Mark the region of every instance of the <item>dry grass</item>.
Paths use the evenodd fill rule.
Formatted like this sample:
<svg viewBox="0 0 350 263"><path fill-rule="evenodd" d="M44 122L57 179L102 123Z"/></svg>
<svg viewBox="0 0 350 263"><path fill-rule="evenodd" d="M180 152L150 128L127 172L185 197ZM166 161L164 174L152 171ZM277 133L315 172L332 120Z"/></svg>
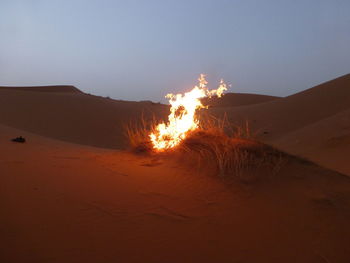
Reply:
<svg viewBox="0 0 350 263"><path fill-rule="evenodd" d="M277 173L281 167L284 161L284 155L280 152L271 147L256 141L248 139L228 136L220 130L199 130L190 134L179 146L176 150L181 153L185 153L185 156L190 157L196 161L199 169L211 170L214 169L216 173L222 176L230 176L238 179L247 181L255 179L262 175L273 175Z"/></svg>
<svg viewBox="0 0 350 263"><path fill-rule="evenodd" d="M201 126L195 131L190 133L186 139L176 148L168 151L166 154L179 157L183 161L188 163L193 167L195 165L200 169L207 171L213 171L217 174L246 181L255 179L263 174L271 175L276 174L284 163L284 154L273 148L255 140L249 128L248 122L242 127L238 127L230 124L225 116L221 119L210 116L201 121ZM150 132L153 131L158 122L154 119L146 121L144 117L138 122L131 123L126 126L125 132L131 147L134 152L162 154L153 151L149 136Z"/></svg>
<svg viewBox="0 0 350 263"><path fill-rule="evenodd" d="M133 152L140 153L148 153L152 152L152 145L149 136L150 133L153 132L156 126L159 122L154 115L150 118L146 119L143 113L141 117L138 121L131 121L124 126L124 135L127 139L129 143L130 147Z"/></svg>

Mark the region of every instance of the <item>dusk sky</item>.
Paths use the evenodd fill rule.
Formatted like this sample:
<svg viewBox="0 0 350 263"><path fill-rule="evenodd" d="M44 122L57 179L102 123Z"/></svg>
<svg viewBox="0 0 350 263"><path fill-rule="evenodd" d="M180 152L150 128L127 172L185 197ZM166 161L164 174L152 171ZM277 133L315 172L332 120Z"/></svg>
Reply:
<svg viewBox="0 0 350 263"><path fill-rule="evenodd" d="M72 84L85 92L117 99L161 101L168 92L182 92L188 90L195 84L200 73L206 73L213 89L221 77L231 84L230 92L256 93L286 96L350 72L350 0L255 1L213 0L141 0L137 1L87 0L0 0L0 85L29 85Z"/></svg>

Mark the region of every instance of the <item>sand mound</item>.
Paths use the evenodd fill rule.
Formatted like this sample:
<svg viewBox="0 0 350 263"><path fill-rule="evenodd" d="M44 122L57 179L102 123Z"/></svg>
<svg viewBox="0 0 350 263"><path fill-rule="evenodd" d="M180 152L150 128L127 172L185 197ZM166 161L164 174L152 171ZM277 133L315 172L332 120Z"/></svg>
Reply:
<svg viewBox="0 0 350 263"><path fill-rule="evenodd" d="M81 91L75 87L71 85L53 85L51 86L0 86L0 90L4 90L3 89L7 90L18 91L18 90L23 91L44 92L67 93L81 93Z"/></svg>

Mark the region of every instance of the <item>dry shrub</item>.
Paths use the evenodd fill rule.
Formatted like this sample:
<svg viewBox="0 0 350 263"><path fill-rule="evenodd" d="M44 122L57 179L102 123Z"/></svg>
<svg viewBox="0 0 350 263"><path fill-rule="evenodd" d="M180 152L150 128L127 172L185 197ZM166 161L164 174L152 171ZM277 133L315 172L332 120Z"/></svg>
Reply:
<svg viewBox="0 0 350 263"><path fill-rule="evenodd" d="M182 141L178 147L164 152L155 152L150 141L149 135L155 128L158 121L154 118L147 121L143 116L139 122L130 123L125 129L125 133L128 139L133 152L142 153L176 156L180 158L183 162L188 163L191 167L195 163L199 170L212 171L222 176L228 176L245 181L255 180L259 176L266 174L272 175L277 173L284 162L284 154L277 150L269 146L254 140L247 121L243 127L235 126L229 123L225 115L222 119L211 116L205 118L201 119L201 125L196 131L190 132L186 139Z"/></svg>
<svg viewBox="0 0 350 263"><path fill-rule="evenodd" d="M220 130L211 130L198 130L190 134L179 146L176 150L181 153L185 153L185 156L192 158L191 162L196 161L199 169L210 171L214 169L216 174L223 176L230 176L241 180L248 181L257 179L263 175L272 175L277 173L281 167L284 161L284 154L271 147L256 141L237 137L230 137Z"/></svg>
<svg viewBox="0 0 350 263"><path fill-rule="evenodd" d="M154 130L156 126L159 122L154 115L148 119L142 114L141 118L136 121L131 121L124 126L124 135L127 139L129 143L131 150L136 153L151 153L153 148L150 140L149 135Z"/></svg>
<svg viewBox="0 0 350 263"><path fill-rule="evenodd" d="M200 130L204 130L204 131L224 133L229 137L245 139L253 139L255 138L255 134L250 130L250 126L249 121L246 120L243 125L235 125L229 121L226 113L222 116L224 117L219 118L213 115L207 114L203 114L201 115Z"/></svg>

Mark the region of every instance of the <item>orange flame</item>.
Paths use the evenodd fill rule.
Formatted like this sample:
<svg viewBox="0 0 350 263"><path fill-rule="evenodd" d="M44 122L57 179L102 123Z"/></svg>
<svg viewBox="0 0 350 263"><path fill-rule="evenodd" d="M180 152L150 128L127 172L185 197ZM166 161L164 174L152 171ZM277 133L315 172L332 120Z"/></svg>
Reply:
<svg viewBox="0 0 350 263"><path fill-rule="evenodd" d="M206 107L202 105L200 99L206 97L210 97L214 95L221 97L223 92L227 90L227 86L223 80L220 81L219 87L215 90L207 90L207 82L204 74L201 74L198 80L200 85L194 87L191 91L184 94L168 94L167 97L171 106L167 124L163 123L158 124L154 133L149 134L154 149L159 150L163 150L172 148L179 144L187 136L188 132L192 131L198 128L199 122L195 115L197 110Z"/></svg>

